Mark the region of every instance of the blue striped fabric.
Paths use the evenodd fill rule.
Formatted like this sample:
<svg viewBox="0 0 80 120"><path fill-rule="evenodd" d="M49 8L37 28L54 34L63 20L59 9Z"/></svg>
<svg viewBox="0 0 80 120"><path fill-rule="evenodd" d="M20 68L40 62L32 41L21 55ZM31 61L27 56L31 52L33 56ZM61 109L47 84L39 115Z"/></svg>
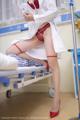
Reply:
<svg viewBox="0 0 80 120"><path fill-rule="evenodd" d="M19 56L15 54L10 54L9 56L16 58L18 61L18 66L21 67L34 66L42 66L44 65L33 60L25 59L24 59Z"/></svg>

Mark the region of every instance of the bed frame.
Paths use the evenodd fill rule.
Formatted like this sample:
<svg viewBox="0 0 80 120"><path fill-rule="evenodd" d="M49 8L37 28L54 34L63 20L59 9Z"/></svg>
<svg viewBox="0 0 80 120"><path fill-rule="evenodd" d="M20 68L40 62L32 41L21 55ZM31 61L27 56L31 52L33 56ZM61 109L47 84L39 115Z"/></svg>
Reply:
<svg viewBox="0 0 80 120"><path fill-rule="evenodd" d="M3 70L1 71L0 69L0 84L4 85L7 89L5 92L6 93L6 97L9 98L12 96L12 89L19 89L29 85L37 82L44 79L49 78L49 93L50 97L53 97L54 95L54 90L52 84L52 78L51 80L52 76L52 73L50 71L46 71L45 67L41 66L40 67L38 66L39 67L33 66L29 67L19 67L15 70ZM13 87L10 86L11 81L13 83Z"/></svg>

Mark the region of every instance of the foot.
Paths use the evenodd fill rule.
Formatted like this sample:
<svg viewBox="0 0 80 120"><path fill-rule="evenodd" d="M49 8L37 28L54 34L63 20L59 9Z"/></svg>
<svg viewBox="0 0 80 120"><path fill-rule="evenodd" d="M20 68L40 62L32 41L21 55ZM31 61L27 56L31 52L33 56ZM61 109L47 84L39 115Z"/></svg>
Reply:
<svg viewBox="0 0 80 120"><path fill-rule="evenodd" d="M54 117L58 116L59 112L60 111L54 112L51 111L50 114L50 118L54 118Z"/></svg>
<svg viewBox="0 0 80 120"><path fill-rule="evenodd" d="M50 116L51 118L55 117L59 114L60 106L60 100L55 98L54 97L53 104L53 105L50 111Z"/></svg>

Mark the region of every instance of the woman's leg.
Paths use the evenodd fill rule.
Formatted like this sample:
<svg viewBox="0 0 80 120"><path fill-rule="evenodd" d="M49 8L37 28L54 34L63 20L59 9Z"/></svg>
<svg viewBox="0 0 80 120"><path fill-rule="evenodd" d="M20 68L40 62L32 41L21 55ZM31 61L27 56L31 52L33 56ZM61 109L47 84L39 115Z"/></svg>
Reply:
<svg viewBox="0 0 80 120"><path fill-rule="evenodd" d="M41 44L42 44L42 42L38 40L36 36L35 35L32 39L28 40L19 41L16 43L11 45L6 51L7 54L13 53L16 54L21 54L22 52L20 51L23 51L23 53L27 51L28 50L35 48Z"/></svg>
<svg viewBox="0 0 80 120"><path fill-rule="evenodd" d="M24 41L20 41L16 43L17 47L15 46L15 44L13 44L6 50L6 54L17 54L19 56L25 59L35 60L35 61L45 65L46 66L46 64L45 61L39 59L36 59L32 57L25 53L28 50L32 49L32 48L35 48L44 42L38 40L36 36L33 37L31 40L24 40ZM23 53L21 52L22 49ZM17 47L19 47L17 48Z"/></svg>
<svg viewBox="0 0 80 120"><path fill-rule="evenodd" d="M59 106L60 102L59 104L60 98L60 72L58 62L57 54L55 52L54 47L52 43L52 37L50 36L52 36L51 32L51 28L50 27L48 28L47 29L44 33L44 43L46 51L46 52L48 59L49 66L51 69L53 74L52 78L53 77L54 86L55 90L55 97L53 99L53 103L51 111L55 112L59 110Z"/></svg>

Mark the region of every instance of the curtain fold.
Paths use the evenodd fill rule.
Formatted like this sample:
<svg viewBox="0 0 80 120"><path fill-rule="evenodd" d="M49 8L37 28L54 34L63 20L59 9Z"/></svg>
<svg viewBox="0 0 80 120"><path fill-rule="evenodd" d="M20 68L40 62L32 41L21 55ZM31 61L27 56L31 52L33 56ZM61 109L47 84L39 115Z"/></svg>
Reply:
<svg viewBox="0 0 80 120"><path fill-rule="evenodd" d="M6 23L11 21L15 21L16 23L16 20L21 20L23 18L21 14L19 9L19 5L23 2L25 1L23 0L0 0L0 23L4 23L5 22Z"/></svg>
<svg viewBox="0 0 80 120"><path fill-rule="evenodd" d="M69 1L71 0L55 0L56 2L57 7L60 8L69 8Z"/></svg>

